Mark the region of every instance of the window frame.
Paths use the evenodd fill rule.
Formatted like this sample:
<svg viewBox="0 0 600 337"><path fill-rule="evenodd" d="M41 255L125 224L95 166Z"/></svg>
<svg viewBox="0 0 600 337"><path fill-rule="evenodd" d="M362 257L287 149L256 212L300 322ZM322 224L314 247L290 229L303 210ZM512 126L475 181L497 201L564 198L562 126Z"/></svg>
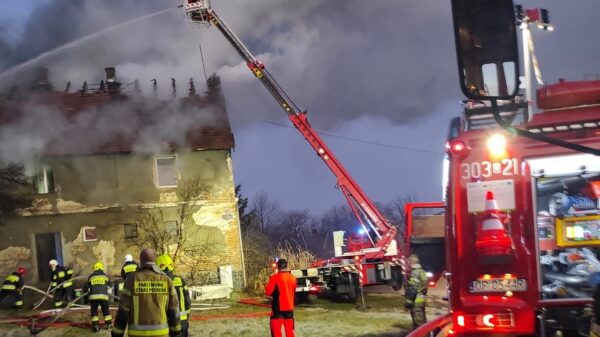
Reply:
<svg viewBox="0 0 600 337"><path fill-rule="evenodd" d="M98 241L98 236L97 227L93 226L84 226L83 228L82 226L83 237L83 241L85 242L89 242ZM95 237L91 238L88 238L86 230L93 230L95 234Z"/></svg>
<svg viewBox="0 0 600 337"><path fill-rule="evenodd" d="M178 159L176 154L171 155L153 156L154 176L154 178L155 186L160 189L178 187L179 174ZM175 177L174 177L176 181L175 185L167 185L161 186L160 183L158 168L158 160L162 160L160 159L172 159L174 160L175 172Z"/></svg>
<svg viewBox="0 0 600 337"><path fill-rule="evenodd" d="M35 172L30 178L33 186L33 194L38 195L45 195L52 194L56 193L56 184L54 171L53 166L46 162L42 162L33 166L35 171ZM39 184L38 182L41 175L44 181L44 185L46 192L40 192Z"/></svg>
<svg viewBox="0 0 600 337"><path fill-rule="evenodd" d="M124 239L129 240L135 239L139 238L139 227L137 223L124 223L123 225L124 235ZM128 232L126 228L129 226L134 226L135 228L135 236L128 236L127 234Z"/></svg>

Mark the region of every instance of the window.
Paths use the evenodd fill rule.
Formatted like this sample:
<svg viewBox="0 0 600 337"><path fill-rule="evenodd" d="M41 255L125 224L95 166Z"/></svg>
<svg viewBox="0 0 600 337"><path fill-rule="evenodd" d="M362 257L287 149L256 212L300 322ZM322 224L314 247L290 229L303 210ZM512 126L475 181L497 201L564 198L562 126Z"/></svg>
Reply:
<svg viewBox="0 0 600 337"><path fill-rule="evenodd" d="M168 157L163 157L155 158L155 180L158 187L176 187L178 178L176 160L176 156L170 156Z"/></svg>
<svg viewBox="0 0 600 337"><path fill-rule="evenodd" d="M97 241L98 239L96 227L83 227L84 242L85 241Z"/></svg>
<svg viewBox="0 0 600 337"><path fill-rule="evenodd" d="M124 238L127 239L133 239L138 238L138 229L137 224L124 224Z"/></svg>
<svg viewBox="0 0 600 337"><path fill-rule="evenodd" d="M176 239L179 237L179 233L178 222L176 221L165 221L164 223L166 231L169 235L171 238Z"/></svg>
<svg viewBox="0 0 600 337"><path fill-rule="evenodd" d="M103 190L113 190L118 189L118 180L117 175L116 162L114 158L96 158L96 188Z"/></svg>
<svg viewBox="0 0 600 337"><path fill-rule="evenodd" d="M34 193L39 194L47 194L55 192L54 183L54 177L52 169L49 165L45 164L41 164L34 167L34 173L32 179L33 184L34 188Z"/></svg>

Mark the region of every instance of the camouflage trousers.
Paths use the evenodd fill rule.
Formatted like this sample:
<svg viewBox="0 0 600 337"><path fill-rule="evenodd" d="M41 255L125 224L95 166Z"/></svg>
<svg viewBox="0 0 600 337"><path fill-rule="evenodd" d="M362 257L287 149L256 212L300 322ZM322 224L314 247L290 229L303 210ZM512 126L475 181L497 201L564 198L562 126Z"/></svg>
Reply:
<svg viewBox="0 0 600 337"><path fill-rule="evenodd" d="M412 320L413 325L413 329L415 329L421 325L422 325L427 322L426 318L425 307L424 305L415 305L410 308L410 312Z"/></svg>

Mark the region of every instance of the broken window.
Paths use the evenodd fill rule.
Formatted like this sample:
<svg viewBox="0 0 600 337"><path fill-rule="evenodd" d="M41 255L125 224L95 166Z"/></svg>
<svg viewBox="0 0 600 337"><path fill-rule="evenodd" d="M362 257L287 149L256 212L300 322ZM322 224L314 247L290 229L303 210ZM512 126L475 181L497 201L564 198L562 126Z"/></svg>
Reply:
<svg viewBox="0 0 600 337"><path fill-rule="evenodd" d="M124 238L127 239L133 239L138 238L138 229L137 224L124 224Z"/></svg>
<svg viewBox="0 0 600 337"><path fill-rule="evenodd" d="M98 237L96 227L83 227L84 242L85 241L97 241L98 239Z"/></svg>
<svg viewBox="0 0 600 337"><path fill-rule="evenodd" d="M178 175L176 161L176 156L169 156L167 157L161 157L155 158L155 179L158 187L176 187L177 185Z"/></svg>
<svg viewBox="0 0 600 337"><path fill-rule="evenodd" d="M34 188L34 193L39 194L47 194L55 192L54 183L54 177L52 168L47 164L40 164L33 168L34 172L33 173L32 180Z"/></svg>
<svg viewBox="0 0 600 337"><path fill-rule="evenodd" d="M116 162L114 158L96 158L96 188L103 190L111 190L118 189L118 182L117 173Z"/></svg>

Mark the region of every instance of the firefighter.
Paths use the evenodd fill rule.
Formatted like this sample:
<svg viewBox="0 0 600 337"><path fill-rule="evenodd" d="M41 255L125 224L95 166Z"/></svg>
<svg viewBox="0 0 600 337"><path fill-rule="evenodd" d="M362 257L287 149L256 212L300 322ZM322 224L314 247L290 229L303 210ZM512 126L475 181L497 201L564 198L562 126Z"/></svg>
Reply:
<svg viewBox="0 0 600 337"><path fill-rule="evenodd" d="M181 337L181 327L179 317L179 304L173 283L170 278L161 271L155 263L157 254L151 249L144 249L140 255L140 269L125 281L125 285L121 295L119 307L111 334L114 337L122 337L127 327L129 336L176 337Z"/></svg>
<svg viewBox="0 0 600 337"><path fill-rule="evenodd" d="M73 283L71 279L72 273L73 271L69 272L70 268L64 268L63 266L59 265L57 260L53 259L49 261L49 266L51 270L52 274L52 279L51 286L54 291L54 307L57 308L61 307L66 306L73 300Z"/></svg>
<svg viewBox="0 0 600 337"><path fill-rule="evenodd" d="M104 272L104 266L102 262L96 262L93 267L93 272L88 279L86 286L86 290L88 291L88 298L90 305L90 309L92 329L96 333L100 330L99 323L98 308L100 305L104 318L105 329L110 329L112 325L112 317L109 310L109 295L108 291L110 284L109 279Z"/></svg>
<svg viewBox="0 0 600 337"><path fill-rule="evenodd" d="M135 273L137 270L139 266L138 265L134 260L133 262L133 258L131 254L126 254L125 257L125 262L121 270L121 276L124 280Z"/></svg>
<svg viewBox="0 0 600 337"><path fill-rule="evenodd" d="M123 289L125 280L136 272L139 267L137 263L133 260L133 258L131 254L126 254L125 257L125 262L121 269L121 276L123 280L122 281L118 283L118 290L117 294L120 294Z"/></svg>
<svg viewBox="0 0 600 337"><path fill-rule="evenodd" d="M173 262L170 256L164 253L157 258L156 263L163 272L170 277L173 282L178 298L180 311L180 321L182 333L182 337L188 337L189 319L188 321L191 305L191 300L185 280L181 277L173 274L174 266Z"/></svg>
<svg viewBox="0 0 600 337"><path fill-rule="evenodd" d="M6 278L2 285L0 292L0 303L4 301L8 296L11 300L11 304L13 309L23 309L23 295L24 277L26 273L26 269L23 267L19 267L16 271L6 277Z"/></svg>
<svg viewBox="0 0 600 337"><path fill-rule="evenodd" d="M411 310L410 312L414 329L423 324L426 323L425 302L425 296L427 292L427 277L426 273L420 265L418 255L412 254L409 258L409 262L411 265L411 270L410 277L407 283L408 283L405 289L405 307Z"/></svg>
<svg viewBox="0 0 600 337"><path fill-rule="evenodd" d="M297 282L288 269L288 265L286 259L279 259L276 264L277 266L277 272L270 277L265 290L265 295L272 298L272 310L270 318L270 323L271 335L274 337L282 337L281 330L283 325L286 337L294 337L294 320L293 316L294 304L294 299Z"/></svg>

